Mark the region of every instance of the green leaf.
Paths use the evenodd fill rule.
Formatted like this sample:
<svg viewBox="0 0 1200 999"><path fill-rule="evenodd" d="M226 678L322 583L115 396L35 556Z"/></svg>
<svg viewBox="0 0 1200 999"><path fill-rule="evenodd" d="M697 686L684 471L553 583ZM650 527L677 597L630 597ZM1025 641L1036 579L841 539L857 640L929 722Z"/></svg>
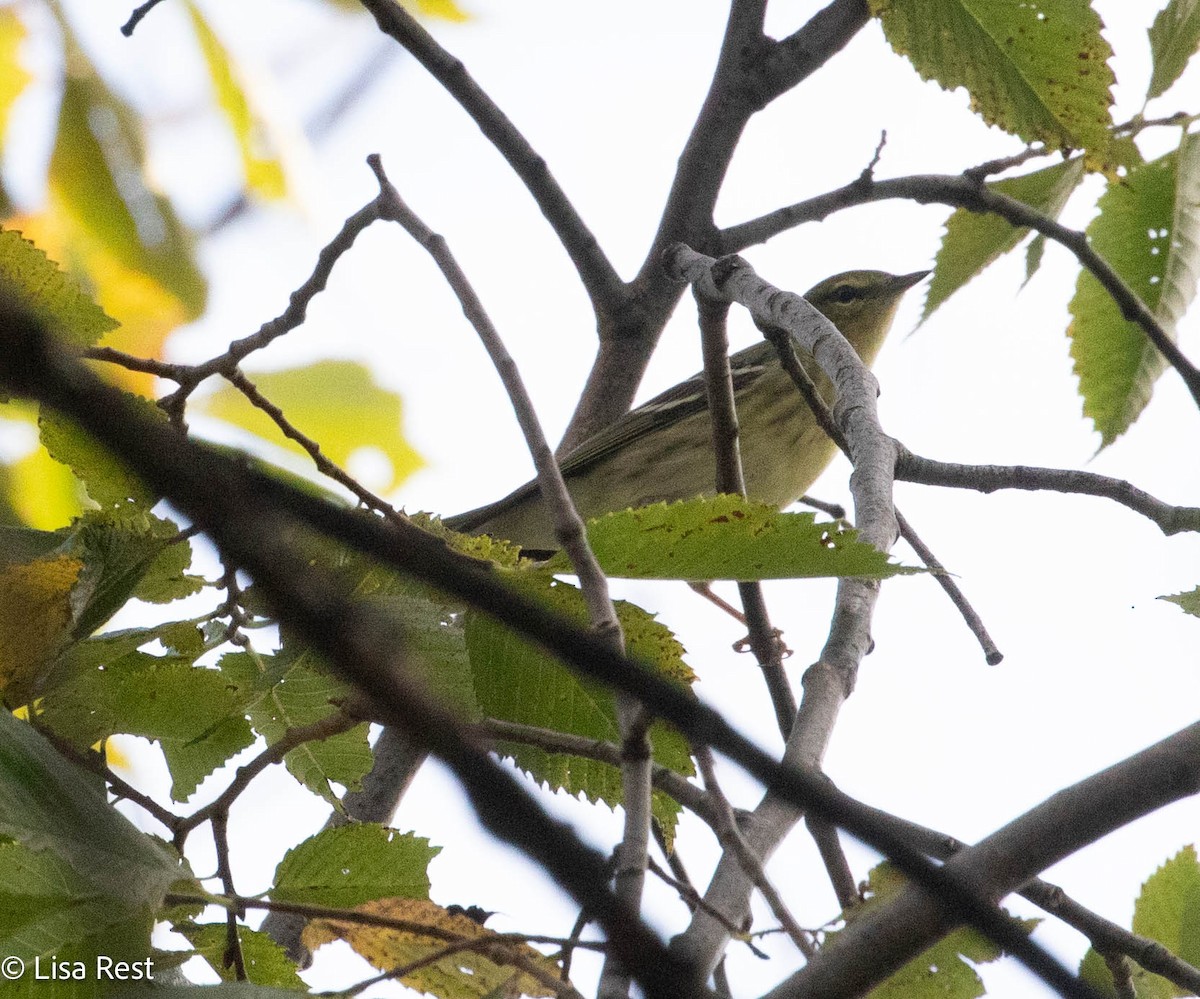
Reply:
<svg viewBox="0 0 1200 999"><path fill-rule="evenodd" d="M901 968L885 981L866 995L871 999L976 999L986 994L983 984L972 965L994 962L1002 956L1001 950L991 941L973 929L961 928L952 932ZM847 922L852 923L863 915L880 907L906 887L908 882L891 864L882 864L871 870L867 883L865 902L847 914ZM827 934L827 946L836 947L838 943L838 931ZM1036 925L1038 920L1021 920L1023 927L1030 933Z"/></svg>
<svg viewBox="0 0 1200 999"><path fill-rule="evenodd" d="M130 501L147 506L152 506L156 497L118 458L74 422L52 410L42 410L38 422L41 441L52 458L68 466L84 485L90 498L102 506L114 506ZM166 414L152 402L128 393L127 399L133 401L144 417L166 423Z"/></svg>
<svg viewBox="0 0 1200 999"><path fill-rule="evenodd" d="M157 603L164 603L199 592L206 582L201 578L184 574L191 561L191 545L181 537L178 526L133 503L107 510L89 511L72 526L72 542L63 550L82 559L85 567L76 599L76 637L83 638L95 631L133 597Z"/></svg>
<svg viewBox="0 0 1200 999"><path fill-rule="evenodd" d="M817 523L813 513L784 513L768 505L749 502L735 496L723 495L711 498L665 503L608 514L587 523L588 540L600 565L609 576L623 578L750 581L766 579L857 576L880 578L919 571L892 563L887 555L857 539L856 532L832 523ZM571 572L569 560L559 552L548 564L554 572Z"/></svg>
<svg viewBox="0 0 1200 999"><path fill-rule="evenodd" d="M1200 964L1200 870L1195 847L1187 846L1160 867L1144 884L1135 906L1132 928L1134 933L1156 940L1181 959L1194 966Z"/></svg>
<svg viewBox="0 0 1200 999"><path fill-rule="evenodd" d="M77 287L77 283L48 258L44 252L16 231L0 229L0 285L13 294L51 331L73 345L88 346L119 325Z"/></svg>
<svg viewBox="0 0 1200 999"><path fill-rule="evenodd" d="M1187 846L1164 864L1146 881L1135 905L1132 932L1156 941L1182 960L1194 966L1200 958L1200 868L1194 846ZM1130 969L1137 999L1169 999L1193 994L1135 964ZM1081 964L1080 975L1105 995L1115 996L1112 977L1101 955L1090 947Z"/></svg>
<svg viewBox="0 0 1200 999"><path fill-rule="evenodd" d="M1194 297L1200 276L1200 135L1185 136L1178 150L1131 170L1122 183L1110 185L1099 201L1099 213L1087 229L1088 241L1149 308L1170 338L1175 339L1177 324ZM1070 307L1072 319L1068 332L1085 415L1092 420L1106 447L1127 430L1148 403L1154 383L1166 364L1140 327L1124 319L1110 296L1089 272L1082 271Z"/></svg>
<svg viewBox="0 0 1200 999"><path fill-rule="evenodd" d="M1160 596L1158 599L1176 604L1186 613L1200 618L1200 585L1191 591L1170 595Z"/></svg>
<svg viewBox="0 0 1200 999"><path fill-rule="evenodd" d="M1170 0L1165 8L1159 12L1148 32L1153 63L1153 71L1147 94L1147 101L1160 96L1170 88L1183 72L1188 62L1200 46L1200 4L1195 0Z"/></svg>
<svg viewBox="0 0 1200 999"><path fill-rule="evenodd" d="M28 960L38 955L55 953L67 943L84 938L112 920L112 904L61 859L48 852L36 853L19 843L0 843L0 953Z"/></svg>
<svg viewBox="0 0 1200 999"><path fill-rule="evenodd" d="M342 468L355 452L364 448L378 449L391 463L392 478L381 490L390 491L423 463L402 434L402 400L394 393L379 386L367 368L355 362L327 360L296 369L254 376L254 381L262 395L279 407L292 425L320 444L323 453ZM268 440L279 441L281 433L273 421L234 388L227 385L201 402L202 410ZM284 445L303 454L303 449L288 440Z"/></svg>
<svg viewBox="0 0 1200 999"><path fill-rule="evenodd" d="M247 187L260 196L272 199L283 198L288 191L282 161L271 150L271 136L267 123L253 108L229 52L197 6L189 0L185 5L197 36L219 106L230 125L240 153Z"/></svg>
<svg viewBox="0 0 1200 999"><path fill-rule="evenodd" d="M467 617L466 634L479 709L488 717L619 744L620 736L612 694L607 689L576 676L538 647L531 644L486 615L472 612ZM501 743L501 753L513 758L518 766L552 787L617 806L622 799L619 769L602 762L515 743ZM621 600L614 603L626 637L627 652L661 675L688 685L695 677L682 658L683 650L669 630L641 608ZM512 584L566 617L582 623L587 621L586 607L578 588L542 573L512 573ZM650 731L653 761L686 776L694 772L687 742L672 728L657 723ZM668 831L673 829L677 806L668 798L655 791L654 812Z"/></svg>
<svg viewBox="0 0 1200 999"><path fill-rule="evenodd" d="M307 992L307 986L297 973L296 966L277 943L265 933L239 926L238 939L249 982L257 985L290 989L300 992ZM224 923L198 924L177 924L172 927L187 939L218 975L227 982L234 980L234 969L224 965L224 957L228 943L228 929Z"/></svg>
<svg viewBox="0 0 1200 999"><path fill-rule="evenodd" d="M155 985L152 995L154 999L296 999L296 992L278 988L273 988L248 982L228 982L217 985L205 986L186 985Z"/></svg>
<svg viewBox="0 0 1200 999"><path fill-rule="evenodd" d="M923 309L922 322L957 291L1001 256L1015 248L1030 230L1013 226L1003 218L989 213L975 213L959 208L948 219ZM1057 218L1084 175L1083 160L1076 158L1021 176L987 183L987 188L1028 205L1051 218Z"/></svg>
<svg viewBox="0 0 1200 999"><path fill-rule="evenodd" d="M293 653L285 636L285 651L276 657L262 657L252 653L232 653L222 657L220 667L227 682L235 689L254 729L271 745L293 728L312 724L329 716L349 697L350 691L344 684L318 667L316 659L307 652ZM339 783L349 790L360 790L362 778L370 771L373 758L367 738L369 726L365 723L321 741L309 742L289 752L284 758L287 769L300 783L339 808L340 800L330 783Z"/></svg>
<svg viewBox="0 0 1200 999"><path fill-rule="evenodd" d="M971 98L972 108L986 121L1022 138L1026 143L1041 142L1050 150L1083 148L1091 169L1108 168L1113 76L1107 62L1113 52L1101 33L1102 24L1088 0L1061 0L1048 6L1016 0L868 0L873 15L880 17L887 40L898 53L908 57L924 80L935 79L946 91L965 86Z"/></svg>
<svg viewBox="0 0 1200 999"><path fill-rule="evenodd" d="M189 874L165 846L142 832L110 806L100 786L71 767L31 726L0 710L0 834L10 836L35 851L48 851L67 863L79 875L113 903L123 906L126 912L157 909L170 885Z"/></svg>
<svg viewBox="0 0 1200 999"><path fill-rule="evenodd" d="M45 724L82 747L114 734L137 735L160 743L173 779L172 798L180 802L192 794L200 781L255 741L240 699L221 672L175 659L133 651L104 658L95 669L81 670L47 696L42 707ZM144 645L154 637L153 631L129 637L124 644L139 637ZM122 647L111 642L113 652Z"/></svg>
<svg viewBox="0 0 1200 999"><path fill-rule="evenodd" d="M430 846L428 839L374 824L364 823L325 829L289 850L277 867L270 897L275 901L349 908L371 900L396 897L428 899L430 885L427 869L430 862L442 848Z"/></svg>
<svg viewBox="0 0 1200 999"><path fill-rule="evenodd" d="M144 172L146 161L137 115L106 86L79 49L71 45L74 71L66 76L55 145L50 161L49 184L56 207L68 218L77 238L95 241L89 252L103 252L128 271L148 278L172 295L183 308L181 318L194 319L203 312L206 294L205 282L195 262L191 239L166 199L151 187Z"/></svg>

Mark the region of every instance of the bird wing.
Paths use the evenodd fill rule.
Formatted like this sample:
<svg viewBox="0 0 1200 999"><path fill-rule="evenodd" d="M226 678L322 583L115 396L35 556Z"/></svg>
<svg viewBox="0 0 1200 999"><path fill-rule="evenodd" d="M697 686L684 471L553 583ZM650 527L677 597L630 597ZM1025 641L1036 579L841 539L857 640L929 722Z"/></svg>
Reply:
<svg viewBox="0 0 1200 999"><path fill-rule="evenodd" d="M637 407L597 434L582 443L563 458L560 464L564 477L582 472L616 453L627 444L657 430L682 421L709 408L704 373L700 372L663 392ZM737 353L730 358L734 395L739 395L750 387L765 370L761 352L752 347Z"/></svg>
<svg viewBox="0 0 1200 999"><path fill-rule="evenodd" d="M580 474L614 454L629 443L653 431L707 410L708 403L703 371L661 393L623 416L615 422L568 453L559 463L564 477ZM445 519L445 524L455 530L470 531L540 493L536 478L519 487L507 496L486 506ZM763 360L772 357L773 352L764 356L761 343L730 356L734 396L746 391L763 373L766 366Z"/></svg>

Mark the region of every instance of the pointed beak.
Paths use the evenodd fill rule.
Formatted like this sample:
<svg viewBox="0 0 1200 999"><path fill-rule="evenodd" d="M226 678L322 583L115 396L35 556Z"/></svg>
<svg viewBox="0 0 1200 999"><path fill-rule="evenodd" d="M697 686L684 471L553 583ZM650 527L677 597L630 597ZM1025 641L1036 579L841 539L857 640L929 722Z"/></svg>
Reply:
<svg viewBox="0 0 1200 999"><path fill-rule="evenodd" d="M922 270L893 278L893 287L898 290L906 290L910 288L932 273L932 270Z"/></svg>

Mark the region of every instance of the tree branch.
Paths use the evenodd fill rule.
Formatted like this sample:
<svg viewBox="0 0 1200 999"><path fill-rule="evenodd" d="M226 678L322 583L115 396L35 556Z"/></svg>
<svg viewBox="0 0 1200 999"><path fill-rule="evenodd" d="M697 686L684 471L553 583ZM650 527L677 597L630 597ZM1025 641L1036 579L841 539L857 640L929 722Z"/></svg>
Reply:
<svg viewBox="0 0 1200 999"><path fill-rule="evenodd" d="M918 456L900 445L896 468L896 479L924 484L970 489L986 493L1004 489L1031 491L1047 491L1094 496L1109 499L1149 519L1167 536L1184 532L1200 532L1200 508L1168 505L1126 481L1084 471L1027 466L973 465L943 462Z"/></svg>
<svg viewBox="0 0 1200 999"><path fill-rule="evenodd" d="M1195 724L1103 771L1061 791L977 844L958 852L944 866L997 902L1029 881L1034 875L1092 842L1150 812L1200 791L1200 724ZM958 921L923 891L909 887L895 899L851 922L839 936L837 947L825 949L806 966L768 994L764 999L822 999L864 993L945 934Z"/></svg>
<svg viewBox="0 0 1200 999"><path fill-rule="evenodd" d="M775 211L759 218L724 230L719 236L723 252L737 252L805 222L825 218L834 211L863 203L900 198L923 204L939 203L972 211L995 213L1017 227L1030 228L1067 248L1110 294L1125 319L1138 325L1166 361L1180 375L1196 403L1200 407L1200 370L1187 358L1145 304L1102 257L1090 246L1085 233L1066 227L1020 201L988 188L982 181L963 175L922 175L879 181L866 171L857 180L840 189Z"/></svg>
<svg viewBox="0 0 1200 999"><path fill-rule="evenodd" d="M597 241L551 173L547 164L504 113L470 75L463 63L448 52L400 5L390 0L361 0L364 7L373 15L381 31L398 42L431 74L462 107L523 182L571 260L598 316L608 314L625 295L624 284L604 254Z"/></svg>
<svg viewBox="0 0 1200 999"><path fill-rule="evenodd" d="M715 483L717 492L745 497L746 492L739 446L739 428L735 402L726 323L730 302L708 299L697 286L693 288L697 304L704 362L705 383L711 420L713 449L716 461ZM796 716L796 701L783 667L783 643L770 621L761 584L756 582L738 582L738 588L748 632L747 641L756 657L774 709L777 724L784 740L790 732Z"/></svg>
<svg viewBox="0 0 1200 999"><path fill-rule="evenodd" d="M720 238L712 217L716 202L744 128L754 114L819 68L865 25L868 15L865 0L834 0L789 39L779 43L763 35L764 3L760 0L732 2L714 76L692 130L684 147L653 239L623 307L599 318L600 343L598 353L561 447L570 448L582 442L628 410L660 334L683 289L662 278L661 255L672 244L679 241L705 253L720 254Z"/></svg>

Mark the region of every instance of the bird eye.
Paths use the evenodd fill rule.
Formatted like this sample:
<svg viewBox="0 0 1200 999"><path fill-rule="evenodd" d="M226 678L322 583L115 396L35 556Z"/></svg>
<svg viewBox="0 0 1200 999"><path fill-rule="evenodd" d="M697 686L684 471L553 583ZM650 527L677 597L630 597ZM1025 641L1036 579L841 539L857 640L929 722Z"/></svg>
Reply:
<svg viewBox="0 0 1200 999"><path fill-rule="evenodd" d="M848 303L860 297L861 293L859 289L852 285L848 284L842 284L835 288L832 295L833 299L842 303Z"/></svg>

